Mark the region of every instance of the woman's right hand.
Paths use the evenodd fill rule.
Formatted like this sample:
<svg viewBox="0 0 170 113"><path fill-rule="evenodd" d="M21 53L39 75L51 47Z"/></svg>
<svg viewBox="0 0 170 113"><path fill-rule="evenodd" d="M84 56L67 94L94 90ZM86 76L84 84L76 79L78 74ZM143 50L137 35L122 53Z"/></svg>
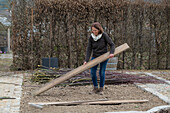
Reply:
<svg viewBox="0 0 170 113"><path fill-rule="evenodd" d="M83 65L87 64L86 60L83 64Z"/></svg>

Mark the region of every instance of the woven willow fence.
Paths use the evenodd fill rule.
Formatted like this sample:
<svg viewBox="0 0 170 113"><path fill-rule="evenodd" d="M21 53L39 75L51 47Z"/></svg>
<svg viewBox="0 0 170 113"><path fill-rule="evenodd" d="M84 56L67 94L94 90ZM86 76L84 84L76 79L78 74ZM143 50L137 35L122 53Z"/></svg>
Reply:
<svg viewBox="0 0 170 113"><path fill-rule="evenodd" d="M78 67L84 62L86 49L89 36L91 35L90 27L92 23L97 21L101 23L104 29L109 35L113 40L116 46L118 46L124 43L128 43L131 48L127 51L119 55L118 69L170 69L170 21L170 3L166 0L162 2L158 3L154 3L142 2L142 0L138 2L130 2L122 0L38 0L26 2L26 0L13 0L12 6L12 25L13 41L14 67L24 69L32 69L36 68L38 64L41 64L41 59L44 57L57 57L59 60L59 67L72 68Z"/></svg>

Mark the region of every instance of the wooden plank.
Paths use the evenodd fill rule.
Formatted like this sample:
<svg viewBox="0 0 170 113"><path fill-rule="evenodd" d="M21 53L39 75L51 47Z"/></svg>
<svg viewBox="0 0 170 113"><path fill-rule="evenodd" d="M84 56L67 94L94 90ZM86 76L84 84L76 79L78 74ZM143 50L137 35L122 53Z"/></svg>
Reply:
<svg viewBox="0 0 170 113"><path fill-rule="evenodd" d="M108 52L104 54L91 61L90 61L85 65L83 65L73 70L58 78L54 80L49 83L45 84L45 86L44 86L37 91L33 94L35 96L40 94L55 86L56 85L61 83L69 79L77 74L78 74L98 64L108 59L109 57L110 52ZM127 45L127 43L124 44L116 48L115 49L114 55L116 55L124 51L130 47Z"/></svg>
<svg viewBox="0 0 170 113"><path fill-rule="evenodd" d="M109 105L120 104L133 103L144 103L149 101L147 100L112 100L110 101L103 101L99 102L101 101L96 102L92 102L84 103L82 104L95 105Z"/></svg>
<svg viewBox="0 0 170 113"><path fill-rule="evenodd" d="M30 105L76 105L84 103L94 102L107 101L107 99L100 99L98 100L88 100L76 101L62 102L41 102L31 103L27 103Z"/></svg>
<svg viewBox="0 0 170 113"><path fill-rule="evenodd" d="M135 103L144 103L149 101L147 100L96 100L92 101L91 100L87 101L77 101L63 102L42 102L32 103L28 103L29 105L33 105L37 106L36 105L40 106L49 105L66 106L73 105L111 105L120 104Z"/></svg>

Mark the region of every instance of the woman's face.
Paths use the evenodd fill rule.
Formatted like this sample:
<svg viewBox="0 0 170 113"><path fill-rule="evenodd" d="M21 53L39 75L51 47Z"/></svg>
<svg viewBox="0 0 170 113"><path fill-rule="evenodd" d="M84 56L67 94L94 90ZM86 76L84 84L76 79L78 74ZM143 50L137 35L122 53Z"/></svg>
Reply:
<svg viewBox="0 0 170 113"><path fill-rule="evenodd" d="M92 32L96 37L98 35L99 31L99 30L94 27L92 27Z"/></svg>

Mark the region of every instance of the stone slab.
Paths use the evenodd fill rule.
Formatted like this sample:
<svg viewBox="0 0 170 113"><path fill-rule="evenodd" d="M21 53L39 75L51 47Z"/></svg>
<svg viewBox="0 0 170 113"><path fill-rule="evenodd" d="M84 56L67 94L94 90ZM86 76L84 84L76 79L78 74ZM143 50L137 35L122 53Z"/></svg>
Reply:
<svg viewBox="0 0 170 113"><path fill-rule="evenodd" d="M162 110L168 110L169 112L170 108L170 105L167 105L163 106L158 106L151 109L147 111L125 111L111 112L104 112L107 113L157 113ZM167 111L166 113L168 113Z"/></svg>

